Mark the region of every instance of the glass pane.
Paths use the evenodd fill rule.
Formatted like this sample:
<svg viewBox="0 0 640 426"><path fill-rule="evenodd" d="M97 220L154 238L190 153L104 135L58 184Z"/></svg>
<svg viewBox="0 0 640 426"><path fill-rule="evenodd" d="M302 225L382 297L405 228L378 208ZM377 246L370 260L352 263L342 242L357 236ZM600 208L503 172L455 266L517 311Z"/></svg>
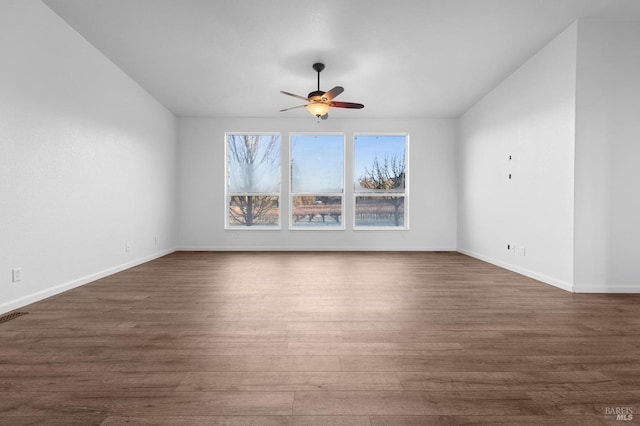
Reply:
<svg viewBox="0 0 640 426"><path fill-rule="evenodd" d="M293 135L291 139L291 159L292 193L342 193L343 189L344 151L344 139L342 135Z"/></svg>
<svg viewBox="0 0 640 426"><path fill-rule="evenodd" d="M354 142L354 187L356 192L405 192L406 146L406 135L384 135L382 136L356 136Z"/></svg>
<svg viewBox="0 0 640 426"><path fill-rule="evenodd" d="M361 196L356 197L355 214L355 227L404 227L404 205L405 197L398 197Z"/></svg>
<svg viewBox="0 0 640 426"><path fill-rule="evenodd" d="M293 196L292 223L293 227L306 227L310 226L317 227L322 227L341 226L342 204L342 197L338 196L333 197L317 196Z"/></svg>
<svg viewBox="0 0 640 426"><path fill-rule="evenodd" d="M279 201L278 197L272 196L231 196L229 199L229 226L278 226L279 220Z"/></svg>
<svg viewBox="0 0 640 426"><path fill-rule="evenodd" d="M227 135L227 162L228 192L233 193L278 193L280 189L280 135Z"/></svg>

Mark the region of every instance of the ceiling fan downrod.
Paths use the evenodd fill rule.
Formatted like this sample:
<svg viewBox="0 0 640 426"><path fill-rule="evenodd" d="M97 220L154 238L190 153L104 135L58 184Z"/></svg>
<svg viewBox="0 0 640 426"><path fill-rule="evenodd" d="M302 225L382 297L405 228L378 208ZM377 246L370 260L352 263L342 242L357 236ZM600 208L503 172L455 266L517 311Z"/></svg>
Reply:
<svg viewBox="0 0 640 426"><path fill-rule="evenodd" d="M310 98L313 96L320 96L325 93L320 90L320 73L325 67L326 66L322 63L314 63L312 67L317 73L317 90L316 92L312 92L307 96Z"/></svg>

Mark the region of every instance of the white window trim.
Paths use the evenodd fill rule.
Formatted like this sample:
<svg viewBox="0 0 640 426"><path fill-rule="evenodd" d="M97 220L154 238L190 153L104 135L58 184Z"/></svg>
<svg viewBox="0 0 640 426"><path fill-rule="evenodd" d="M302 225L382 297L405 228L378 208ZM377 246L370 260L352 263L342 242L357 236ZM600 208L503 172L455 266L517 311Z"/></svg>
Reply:
<svg viewBox="0 0 640 426"><path fill-rule="evenodd" d="M289 135L289 147L288 151L289 155L288 166L288 174L289 196L288 204L289 206L289 230L294 231L345 231L345 201L346 197L345 190L346 168L346 137L345 133L339 132L291 132ZM295 136L342 136L343 143L342 188L342 193L294 193L292 190L292 179L293 179L291 166L292 154L291 150L293 146L292 139ZM314 196L341 197L341 220L339 226L294 226L293 215L293 199L298 196Z"/></svg>
<svg viewBox="0 0 640 426"><path fill-rule="evenodd" d="M351 174L353 191L352 198L352 225L354 231L409 231L409 200L410 172L410 136L408 132L388 133L382 133L362 132L353 134L352 142L353 153ZM405 186L403 192L356 192L355 173L355 160L356 138L359 136L401 136L405 137ZM384 197L404 197L404 217L403 226L356 226L356 197L369 196L373 197L377 196Z"/></svg>
<svg viewBox="0 0 640 426"><path fill-rule="evenodd" d="M282 194L282 180L280 178L279 193L229 193L228 174L228 136L233 135L239 135L278 136L280 139L280 169L282 168L283 160L283 138L281 132L225 132L224 137L224 165L223 169L224 195L224 222L224 231L280 231L282 228L282 203L283 199ZM231 196L247 196L245 195L264 196L271 196L278 197L278 221L277 225L267 226L242 226L229 224L229 202Z"/></svg>

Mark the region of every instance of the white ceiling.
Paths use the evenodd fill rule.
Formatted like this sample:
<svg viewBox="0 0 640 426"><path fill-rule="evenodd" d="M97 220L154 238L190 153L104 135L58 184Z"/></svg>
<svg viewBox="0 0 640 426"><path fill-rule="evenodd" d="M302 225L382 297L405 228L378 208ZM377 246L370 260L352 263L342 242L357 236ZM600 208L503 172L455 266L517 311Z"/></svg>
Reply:
<svg viewBox="0 0 640 426"><path fill-rule="evenodd" d="M302 95L316 89L316 75L311 66L315 62L325 62L326 68L321 75L321 90L327 90L336 85L345 86L345 91L337 100L365 103L364 110L333 109L331 117L393 118L398 117L457 117L578 18L640 20L640 1L633 0L247 0L42 0L55 12L166 107L179 116L252 117L309 117L304 108L281 113L279 109L304 103L278 92L283 90Z"/></svg>

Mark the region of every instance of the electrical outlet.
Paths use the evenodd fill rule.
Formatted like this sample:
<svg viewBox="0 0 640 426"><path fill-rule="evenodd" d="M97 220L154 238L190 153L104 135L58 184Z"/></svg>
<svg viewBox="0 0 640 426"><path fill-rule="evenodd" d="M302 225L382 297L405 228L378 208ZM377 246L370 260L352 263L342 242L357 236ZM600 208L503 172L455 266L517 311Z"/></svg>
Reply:
<svg viewBox="0 0 640 426"><path fill-rule="evenodd" d="M21 268L14 268L12 271L12 282L17 282L21 281L22 277L22 272Z"/></svg>
<svg viewBox="0 0 640 426"><path fill-rule="evenodd" d="M130 251L131 247L129 243L126 243L125 246L125 251L128 252Z"/></svg>
<svg viewBox="0 0 640 426"><path fill-rule="evenodd" d="M155 236L154 241L154 242L157 247L158 243L158 238L159 237Z"/></svg>
<svg viewBox="0 0 640 426"><path fill-rule="evenodd" d="M525 247L520 247L519 250L519 254L520 256L524 256L526 255L526 251Z"/></svg>

